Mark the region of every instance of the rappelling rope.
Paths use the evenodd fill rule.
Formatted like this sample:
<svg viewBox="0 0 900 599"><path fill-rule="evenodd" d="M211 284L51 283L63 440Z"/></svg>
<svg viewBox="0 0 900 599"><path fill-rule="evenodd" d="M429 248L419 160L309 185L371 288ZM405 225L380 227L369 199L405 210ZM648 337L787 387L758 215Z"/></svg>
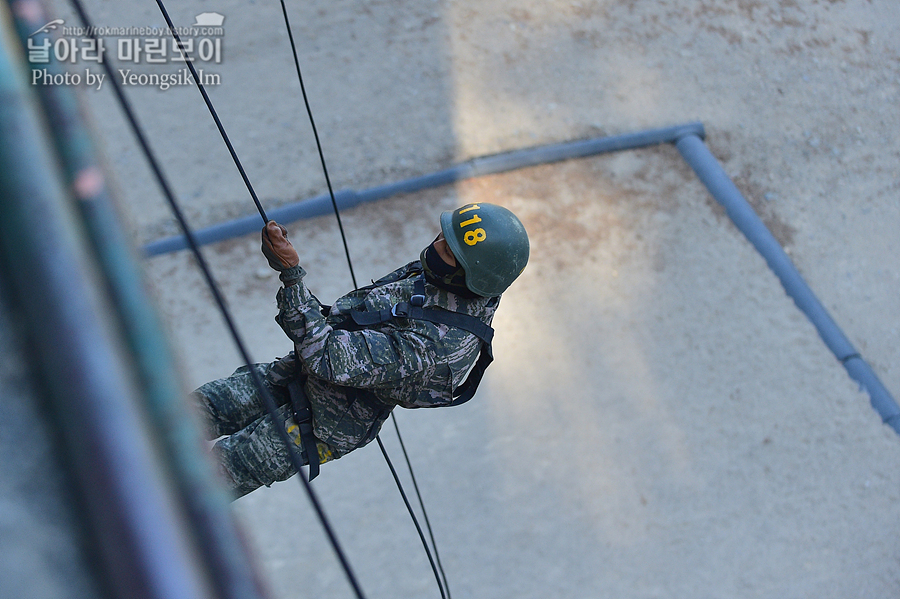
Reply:
<svg viewBox="0 0 900 599"><path fill-rule="evenodd" d="M411 464L397 421L392 412L392 419L402 452L409 467L409 471L412 482L422 510L423 518L431 540L435 558L448 599L450 599L450 592L445 571L444 570L440 559L436 542L432 528L422 498ZM419 529L420 538L422 536L421 529ZM401 494L404 492L400 486ZM434 562L431 567L434 568ZM417 528L419 524L416 522Z"/></svg>
<svg viewBox="0 0 900 599"><path fill-rule="evenodd" d="M379 435L376 435L376 440L389 468L393 478L398 488L404 503L408 511L412 516L414 525L425 548L428 559L436 578L440 593L443 599L447 599L442 582L438 574L437 567L425 540L422 529L414 515L413 509L402 486L400 479L389 457L385 447Z"/></svg>
<svg viewBox="0 0 900 599"><path fill-rule="evenodd" d="M357 282L338 206L336 200L321 144L307 95L292 31L284 0L280 0L281 6L290 43L295 66L305 106L315 140L329 194L331 200L343 245L354 289L358 288Z"/></svg>
<svg viewBox="0 0 900 599"><path fill-rule="evenodd" d="M130 104L124 94L108 61L101 61L121 107L156 178L168 203L186 238L206 282L223 317L242 358L247 365L252 379L259 391L267 412L273 421L277 422L277 408L276 403L257 372L223 297L197 244L192 231L156 158ZM358 599L364 599L364 594L337 539L320 502L302 470L302 458L284 427L275 426L288 451L289 455L331 544ZM80 0L70 0L89 36L98 44L96 29L88 17ZM183 47L161 2L156 0L182 51ZM264 213L240 164L239 168L265 221ZM240 162L229 143L229 148L235 161ZM221 132L225 135L224 129L216 118ZM208 106L212 107L204 93ZM193 73L193 66L187 61ZM195 80L200 80L194 72Z"/></svg>
<svg viewBox="0 0 900 599"><path fill-rule="evenodd" d="M431 540L434 551L434 559L414 511L408 500L400 480L380 436L376 434L376 439L419 536L435 577L442 599L450 599L450 594L445 573L440 560L434 535L427 514L423 499L416 481L411 461L405 447L396 418L391 411L391 417L396 431ZM283 16L291 47L294 62L305 106L314 136L321 164L340 232L354 288L358 288L346 237L331 182L322 147L307 94L302 74L297 50L288 14L284 0L280 0Z"/></svg>
<svg viewBox="0 0 900 599"><path fill-rule="evenodd" d="M184 46L162 1L157 0L157 4L176 42L200 92L239 172L263 220L265 225L269 220L261 203L225 130L198 74Z"/></svg>

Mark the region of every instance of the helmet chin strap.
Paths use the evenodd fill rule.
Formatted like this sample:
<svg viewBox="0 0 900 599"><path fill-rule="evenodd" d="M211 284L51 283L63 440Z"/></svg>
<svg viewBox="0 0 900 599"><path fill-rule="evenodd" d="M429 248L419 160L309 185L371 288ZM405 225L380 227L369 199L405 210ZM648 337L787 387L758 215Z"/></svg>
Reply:
<svg viewBox="0 0 900 599"><path fill-rule="evenodd" d="M468 298L478 297L465 284L465 270L459 265L453 266L442 260L433 242L421 252L420 259L426 280L430 283L438 287Z"/></svg>

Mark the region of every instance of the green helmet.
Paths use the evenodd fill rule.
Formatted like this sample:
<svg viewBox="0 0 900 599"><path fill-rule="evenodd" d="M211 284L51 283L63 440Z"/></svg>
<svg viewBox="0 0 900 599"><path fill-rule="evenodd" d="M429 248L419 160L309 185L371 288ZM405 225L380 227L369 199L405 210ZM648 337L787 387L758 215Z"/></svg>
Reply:
<svg viewBox="0 0 900 599"><path fill-rule="evenodd" d="M481 203L465 205L452 212L446 211L441 214L441 230L454 256L465 271L466 285L472 292L485 297L498 296L506 290L525 268L528 260L530 247L526 230L519 219L506 208L494 204Z"/></svg>

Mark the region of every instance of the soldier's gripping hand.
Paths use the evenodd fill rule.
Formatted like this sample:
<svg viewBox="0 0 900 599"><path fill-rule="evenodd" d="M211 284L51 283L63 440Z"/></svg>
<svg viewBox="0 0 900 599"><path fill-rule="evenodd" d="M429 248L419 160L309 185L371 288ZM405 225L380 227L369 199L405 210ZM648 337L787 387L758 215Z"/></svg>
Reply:
<svg viewBox="0 0 900 599"><path fill-rule="evenodd" d="M284 284L286 288L295 285L301 280L305 273L299 265L299 257L294 247L288 239L286 229L274 221L269 221L263 228L261 233L262 241L262 251L271 267L275 270L280 272L279 278Z"/></svg>
<svg viewBox="0 0 900 599"><path fill-rule="evenodd" d="M280 272L299 265L299 257L294 247L288 239L287 230L282 226L273 221L269 221L262 230L262 251L268 261L271 268Z"/></svg>

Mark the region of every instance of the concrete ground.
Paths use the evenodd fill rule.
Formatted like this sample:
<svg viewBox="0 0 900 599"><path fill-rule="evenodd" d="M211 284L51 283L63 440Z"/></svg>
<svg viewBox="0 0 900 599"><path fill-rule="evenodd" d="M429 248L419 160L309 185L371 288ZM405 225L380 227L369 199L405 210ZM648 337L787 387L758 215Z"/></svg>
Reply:
<svg viewBox="0 0 900 599"><path fill-rule="evenodd" d="M506 295L496 318L495 360L474 402L452 410L397 412L422 490L454 597L535 597L886 597L900 594L900 437L884 424L765 265L670 146L541 166L366 205L342 214L360 285L415 257L436 233L438 212L473 200L501 203L520 215L532 237L532 263ZM302 68L335 188L363 188L433 171L476 156L545 143L703 121L712 151L765 220L832 315L895 396L900 393L900 264L899 141L900 4L878 0L483 1L289 2ZM222 61L204 66L222 77L209 92L263 204L270 208L326 191L297 82L278 2L195 1L169 6L176 24L190 25L202 11L225 14ZM430 570L377 446L372 445L325 467L315 486L368 597L438 597ZM129 95L195 228L254 212L251 201L195 88L129 86ZM235 507L275 597L353 596L298 483L290 480L237 501ZM189 257L182 253L147 260L147 274L181 359L186 389L230 373L240 361ZM291 349L273 319L277 280L266 267L254 235L208 247L206 252L255 359L269 360ZM171 218L108 88L84 92L120 193L126 226L139 244L176 232ZM289 224L313 290L326 303L352 287L333 217ZM99 26L163 25L154 3L93 3L86 4ZM396 463L402 458L390 423L382 436ZM130 64L136 72L176 68ZM60 2L59 15L76 22Z"/></svg>

